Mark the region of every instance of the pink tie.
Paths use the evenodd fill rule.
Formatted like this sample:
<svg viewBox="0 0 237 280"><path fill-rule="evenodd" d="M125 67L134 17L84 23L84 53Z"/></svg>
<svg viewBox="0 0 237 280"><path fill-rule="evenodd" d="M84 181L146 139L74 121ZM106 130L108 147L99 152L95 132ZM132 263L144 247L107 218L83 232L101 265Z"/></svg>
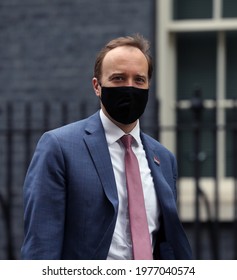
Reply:
<svg viewBox="0 0 237 280"><path fill-rule="evenodd" d="M131 145L132 139L133 139L131 135L124 135L121 140L126 150L125 157L125 167L127 184L128 200L128 204L130 223L132 241L133 249L133 255L135 260L149 260L153 259L152 255L152 251L147 219L144 200L141 178L140 177L140 172L137 158L132 150Z"/></svg>

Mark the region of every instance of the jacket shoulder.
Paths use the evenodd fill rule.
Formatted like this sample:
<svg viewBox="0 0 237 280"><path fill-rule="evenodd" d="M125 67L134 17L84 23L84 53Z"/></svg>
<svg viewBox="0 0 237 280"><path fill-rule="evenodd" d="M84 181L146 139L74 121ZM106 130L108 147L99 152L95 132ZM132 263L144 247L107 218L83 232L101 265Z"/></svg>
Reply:
<svg viewBox="0 0 237 280"><path fill-rule="evenodd" d="M172 152L157 140L145 133L141 133L141 137L144 144L145 142L145 145L147 145L153 150L157 150L157 151L166 153L173 157L174 156Z"/></svg>
<svg viewBox="0 0 237 280"><path fill-rule="evenodd" d="M79 137L83 135L84 135L85 131L89 131L94 128L95 129L101 129L101 123L98 112L93 115L81 120L74 122L68 124L45 132L46 135L56 136L54 137L58 138L62 138L67 137L68 139L72 139L75 137Z"/></svg>

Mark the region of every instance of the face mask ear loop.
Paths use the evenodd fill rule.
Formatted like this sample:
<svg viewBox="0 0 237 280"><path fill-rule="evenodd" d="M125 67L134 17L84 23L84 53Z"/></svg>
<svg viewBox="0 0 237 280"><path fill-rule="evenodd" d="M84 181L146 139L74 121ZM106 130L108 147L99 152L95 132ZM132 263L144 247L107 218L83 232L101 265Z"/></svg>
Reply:
<svg viewBox="0 0 237 280"><path fill-rule="evenodd" d="M101 93L102 95L102 85L100 81L98 79L98 84L101 88ZM101 96L100 94L99 98L102 103L101 99Z"/></svg>
<svg viewBox="0 0 237 280"><path fill-rule="evenodd" d="M102 89L102 85L98 78L96 78L98 82L98 84Z"/></svg>

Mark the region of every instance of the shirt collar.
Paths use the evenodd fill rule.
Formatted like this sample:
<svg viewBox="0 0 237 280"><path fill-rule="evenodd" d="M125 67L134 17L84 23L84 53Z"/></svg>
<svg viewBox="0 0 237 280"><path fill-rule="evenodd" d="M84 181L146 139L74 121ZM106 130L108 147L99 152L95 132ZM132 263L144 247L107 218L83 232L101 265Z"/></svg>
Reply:
<svg viewBox="0 0 237 280"><path fill-rule="evenodd" d="M100 110L100 117L104 128L105 134L107 141L108 145L111 145L117 141L125 134L123 130L122 130L117 126L106 116L102 110ZM140 135L140 128L139 119L137 123L137 124L129 134L132 135L135 140L135 141L138 146L141 142Z"/></svg>

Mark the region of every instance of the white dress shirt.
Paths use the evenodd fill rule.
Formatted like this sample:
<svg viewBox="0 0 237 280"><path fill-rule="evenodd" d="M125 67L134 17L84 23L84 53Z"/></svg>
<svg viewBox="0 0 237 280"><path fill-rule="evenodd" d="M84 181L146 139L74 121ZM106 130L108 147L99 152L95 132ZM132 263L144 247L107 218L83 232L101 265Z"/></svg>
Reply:
<svg viewBox="0 0 237 280"><path fill-rule="evenodd" d="M110 260L127 260L132 259L132 247L130 230L128 208L127 194L124 159L125 151L120 139L125 133L110 120L105 115L101 109L100 112L100 117L104 128L113 167L117 188L119 203L117 220L112 240L107 259ZM146 210L151 241L154 249L155 238L154 239L159 227L159 212L160 212L152 178L150 169L146 157L140 137L139 121L135 128L130 133L134 138L135 140L132 148L138 159L143 189Z"/></svg>

